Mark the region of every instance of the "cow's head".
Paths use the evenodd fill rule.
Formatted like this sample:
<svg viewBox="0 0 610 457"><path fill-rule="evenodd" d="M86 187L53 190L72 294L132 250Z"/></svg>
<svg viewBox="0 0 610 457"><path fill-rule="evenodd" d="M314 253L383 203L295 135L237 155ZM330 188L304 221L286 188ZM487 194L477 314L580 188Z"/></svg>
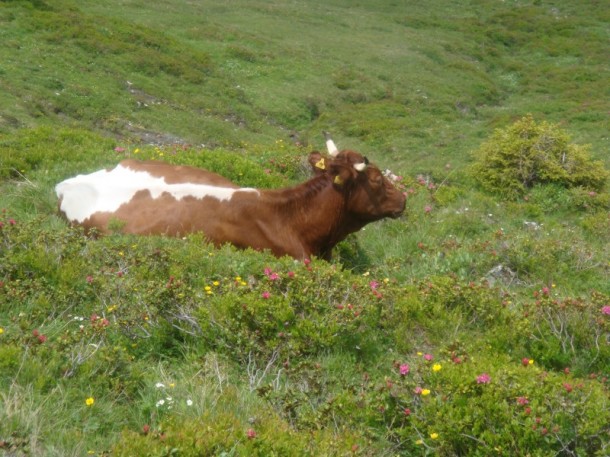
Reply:
<svg viewBox="0 0 610 457"><path fill-rule="evenodd" d="M344 195L346 199L347 211L361 222L366 223L388 217L397 218L405 211L406 197L383 174L378 167L368 161L368 159L357 152L349 150L338 151L331 139L327 137L327 146L331 157L324 157L318 152L311 153L309 160L316 175L326 174L331 177L336 190Z"/></svg>

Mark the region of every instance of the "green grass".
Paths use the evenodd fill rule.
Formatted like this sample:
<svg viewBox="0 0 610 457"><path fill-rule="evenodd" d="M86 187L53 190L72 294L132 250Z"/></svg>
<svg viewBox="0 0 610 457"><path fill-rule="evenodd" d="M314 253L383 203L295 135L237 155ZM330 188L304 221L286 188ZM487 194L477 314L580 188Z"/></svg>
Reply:
<svg viewBox="0 0 610 457"><path fill-rule="evenodd" d="M607 185L596 193L553 185L536 185L515 201L481 190L470 172L472 153L494 133L530 112L536 120L559 124L577 144L591 144L591 155L609 165L607 129L607 39L609 14L600 1L583 7L564 1L356 2L228 2L0 0L0 302L0 452L18 456L35 455L339 455L608 455L609 448L610 315L610 233ZM58 217L53 186L67 177L109 166L126 157L152 158L208 168L246 186L281 187L305 180L307 152L323 147L322 130L331 130L339 146L358 150L403 177L400 186L408 195L405 217L375 223L339 245L332 262L297 263L262 253L210 247L200 236L178 239L113 235L91 240ZM281 277L272 281L268 268Z"/></svg>
<svg viewBox="0 0 610 457"><path fill-rule="evenodd" d="M607 11L593 4L586 9L536 2L517 7L486 2L472 4L436 2L419 5L381 5L309 2L306 6L260 2L211 3L126 2L119 9L111 2L72 2L66 0L52 4L5 2L2 9L3 37L2 73L10 76L2 93L2 127L5 131L46 122L76 123L117 134L141 137L149 130L181 141L217 145L285 138L294 131L304 140L321 145L320 131L326 129L356 146L404 167L422 171L451 162L461 166L467 154L490 130L528 112L566 125L577 141L593 144L595 153L604 160L607 141L603 135L606 109L605 62Z"/></svg>

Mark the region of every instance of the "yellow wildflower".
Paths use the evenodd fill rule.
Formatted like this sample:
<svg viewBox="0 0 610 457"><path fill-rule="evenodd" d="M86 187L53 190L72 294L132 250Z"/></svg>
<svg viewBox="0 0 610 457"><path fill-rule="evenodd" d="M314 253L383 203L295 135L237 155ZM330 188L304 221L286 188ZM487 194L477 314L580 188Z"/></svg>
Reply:
<svg viewBox="0 0 610 457"><path fill-rule="evenodd" d="M438 438L439 436L439 434L437 433L431 433L430 436L430 438L434 440Z"/></svg>
<svg viewBox="0 0 610 457"><path fill-rule="evenodd" d="M88 406L92 406L93 405L95 401L93 397L90 397L85 400L85 404Z"/></svg>
<svg viewBox="0 0 610 457"><path fill-rule="evenodd" d="M441 364L437 364L439 363L435 364L434 364L432 368L434 372L436 372L440 371L442 367Z"/></svg>
<svg viewBox="0 0 610 457"><path fill-rule="evenodd" d="M421 391L421 395L424 396L426 396L430 394L431 391L428 389L424 389Z"/></svg>

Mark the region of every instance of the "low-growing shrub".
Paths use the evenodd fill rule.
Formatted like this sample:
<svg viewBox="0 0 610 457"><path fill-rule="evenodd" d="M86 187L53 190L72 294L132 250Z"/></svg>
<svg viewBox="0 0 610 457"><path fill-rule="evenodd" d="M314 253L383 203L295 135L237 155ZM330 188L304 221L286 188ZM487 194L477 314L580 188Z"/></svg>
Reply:
<svg viewBox="0 0 610 457"><path fill-rule="evenodd" d="M596 292L586 299L576 298L556 298L547 286L535 292L535 302L526 308L531 324L527 345L530 353L548 368L557 370L570 369L587 374L608 369L608 360L610 360L610 297Z"/></svg>
<svg viewBox="0 0 610 457"><path fill-rule="evenodd" d="M383 415L389 438L407 455L426 452L442 455L468 455L483 456L495 454L526 455L532 452L544 455L551 452L563 455L602 455L607 450L610 414L607 409L607 395L605 383L597 380L583 381L574 378L568 373L552 374L537 368L533 360L489 359L481 353L439 355L418 353L395 362L393 373L369 395L379 395L378 412Z"/></svg>
<svg viewBox="0 0 610 457"><path fill-rule="evenodd" d="M112 455L129 457L137 455L158 456L178 455L187 457L208 456L312 456L331 456L358 455L375 456L373 452L359 452L361 439L348 431L334 432L330 430L316 430L309 433L302 433L292 428L268 411L264 410L256 412L249 422L230 413L209 412L198 418L172 418L155 427L144 425L141 431L125 431L112 451ZM224 401L236 402L235 398L223 398Z"/></svg>
<svg viewBox="0 0 610 457"><path fill-rule="evenodd" d="M499 129L473 153L475 160L472 170L473 177L485 188L508 198L514 198L524 195L529 189L538 184L557 184L564 187L582 187L591 191L599 191L604 187L610 174L604 167L602 162L593 160L587 147L571 143L569 136L556 125L545 122L537 123L530 114L504 129Z"/></svg>
<svg viewBox="0 0 610 457"><path fill-rule="evenodd" d="M379 282L352 281L349 274L323 263L303 264L292 270L276 270L266 267L259 278L253 276L247 284L241 277L226 281L220 287L208 286L206 298L197 307L196 315L204 338L211 347L231 353L245 355L251 353L268 357L277 350L284 358L315 354L330 348L352 351L363 349L374 339L374 327L379 314Z"/></svg>

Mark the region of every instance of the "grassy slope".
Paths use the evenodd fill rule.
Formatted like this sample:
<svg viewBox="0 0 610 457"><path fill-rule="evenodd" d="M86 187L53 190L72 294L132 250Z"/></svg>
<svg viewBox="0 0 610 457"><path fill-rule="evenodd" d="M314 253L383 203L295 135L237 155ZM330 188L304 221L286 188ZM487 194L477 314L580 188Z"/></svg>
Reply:
<svg viewBox="0 0 610 457"><path fill-rule="evenodd" d="M491 129L527 112L564 124L580 141L592 143L601 158L608 141L604 137L607 106L603 96L607 71L605 56L607 12L601 3L593 3L586 9L563 5L497 4L493 2L378 5L318 2L273 4L266 2L217 2L188 3L128 1L118 8L111 2L81 2L71 14L58 14L40 6L33 12L4 13L3 73L11 76L3 93L3 128L41 122L46 115L112 131L129 132L128 124L195 142L236 144L255 138L285 138L293 130L319 146L321 129L330 129L343 139L409 169L439 168L450 162L462 165L468 153Z"/></svg>
<svg viewBox="0 0 610 457"><path fill-rule="evenodd" d="M596 343L579 332L592 324L568 315L577 349L564 351L553 338L546 340L520 312L532 312L530 295L551 286L554 297L589 297L592 290L610 295L610 242L606 208L583 210L572 194L553 188L534 189L527 202L507 203L475 190L464 172L471 151L493 130L526 113L559 123L579 142L593 144L593 154L609 163L607 129L607 10L602 2L589 2L587 9L564 2L326 2L231 2L109 1L0 2L0 161L2 221L7 228L11 217L26 225L3 240L6 309L0 305L0 328L5 329L0 364L6 375L0 397L4 410L0 435L22 452L81 455L91 448L100 453L120 441L126 447L144 423L178 429L202 418L224 430L246 430L254 414L263 440L303 444L299 435L284 431L287 423L313 434L316 449L331 449L336 438L341 454L358 442L369 455L408 451L419 433L446 423L445 444L428 442L429 448L451 449L450 430L473 426L459 421L465 411L445 409L421 411L417 428L395 429L393 420L380 424L372 412L395 401L394 395L380 399L381 385L395 377L394 360L418 363L417 351L434 353L448 377L444 389L459 398L455 385L474 395L466 379L485 370L513 380L496 387L507 397L523 394L501 389L514 384L526 391L544 388L546 397L563 401L560 373L568 365L575 371L574 384L609 368L594 357ZM364 354L341 332L333 341L341 347L333 351L314 339L310 357L284 349L294 364L284 372L277 363L262 384L281 379L280 388L264 401L250 389L254 378L247 347L220 333L220 344L205 338L192 339L167 327L181 313L200 313L206 288L216 279L229 297L235 275L248 278L250 295L239 296L256 307L267 284L263 269L270 265L284 274L295 265L259 254L209 250L198 241L112 239L85 244L54 215L53 184L66 176L116 162L115 145L127 147L127 153L208 166L248 185L280 186L304 177L298 163L306 151L286 145L292 132L314 147L322 147L321 130L331 130L342 146L357 148L406 177L406 185L413 188L407 219L376 224L343 246L334 265L316 265L313 275L330 286L318 292L303 266L298 267L303 303L368 302L368 282L389 279L383 304L388 314L362 325ZM468 295L467 283L480 281L496 265L508 266L516 276L499 281L508 315L486 294ZM175 413L154 408L160 394L154 383L177 384L176 399L197 398L194 411L181 404ZM536 384L512 366L527 355L552 374L550 384ZM82 335L72 318L115 313L108 333L89 325ZM451 351L468 353L474 360L459 374L449 366ZM206 144L205 151L140 146L148 142ZM356 389L367 407L338 408L336 398L347 403ZM170 275L184 281L173 297L162 294ZM51 337L47 346L37 346L31 330L39 328ZM588 393L602 406L609 398L595 386ZM148 306L151 328L138 323L142 306ZM419 174L437 186L429 191L415 180ZM494 410L477 403L466 416ZM121 283L114 274L123 267L132 274ZM84 407L84 397L95 396L97 410ZM541 416L547 414L544 403L531 394ZM345 321L333 314L320 327ZM259 355L276 342L274 330ZM93 287L86 287L83 275L93 275ZM230 307L218 294L216 308ZM346 268L345 278L334 270L339 263ZM489 311L497 323L479 317ZM315 429L333 429L333 438ZM304 338L307 330L289 327ZM350 296L348 283L360 286ZM155 309L154 299L170 309ZM529 450L543 444L532 438ZM539 230L523 224L535 220ZM433 383L422 371L420 381ZM369 388L360 380L371 375Z"/></svg>

